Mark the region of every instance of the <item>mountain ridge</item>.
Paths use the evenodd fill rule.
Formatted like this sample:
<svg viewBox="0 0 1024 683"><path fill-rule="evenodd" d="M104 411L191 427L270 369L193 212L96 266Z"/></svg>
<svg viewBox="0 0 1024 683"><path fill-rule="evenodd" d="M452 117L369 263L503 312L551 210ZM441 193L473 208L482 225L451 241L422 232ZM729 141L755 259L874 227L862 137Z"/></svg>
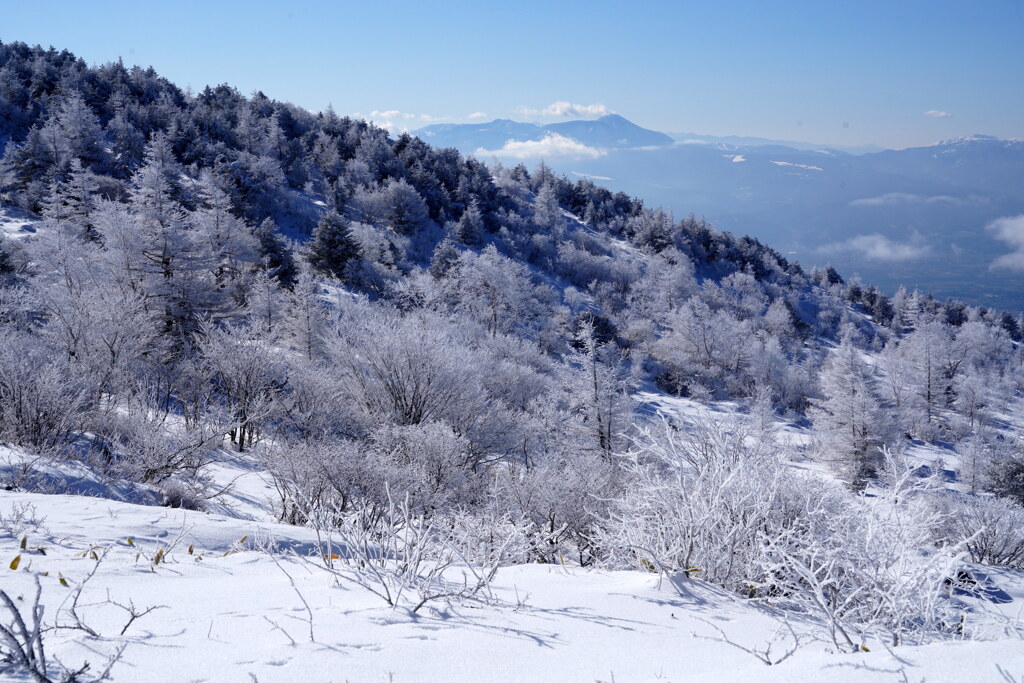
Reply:
<svg viewBox="0 0 1024 683"><path fill-rule="evenodd" d="M466 153L471 153L481 149L489 151L500 150L508 142L540 141L546 136L553 134L570 138L590 147L615 149L628 147L663 146L672 144L672 138L666 134L640 127L618 114L609 114L596 119L585 119L543 124L501 119L479 124L431 124L411 133L440 146L453 146Z"/></svg>
<svg viewBox="0 0 1024 683"><path fill-rule="evenodd" d="M810 264L833 264L893 291L901 285L933 291L942 296L965 297L972 302L1024 310L1024 271L990 268L1014 245L986 228L994 221L1024 213L1024 142L978 134L911 148L849 151L760 139L706 137L692 145L677 139L665 145L608 145L608 134L594 135L582 121L563 122L547 128L505 120L481 125L457 124L425 129L432 144L453 145L463 153L515 163L543 158L557 172L577 174L681 214L696 212L724 229L752 234ZM572 144L505 145L512 139L537 141L552 131L571 140ZM891 251L863 248L867 244L886 244Z"/></svg>

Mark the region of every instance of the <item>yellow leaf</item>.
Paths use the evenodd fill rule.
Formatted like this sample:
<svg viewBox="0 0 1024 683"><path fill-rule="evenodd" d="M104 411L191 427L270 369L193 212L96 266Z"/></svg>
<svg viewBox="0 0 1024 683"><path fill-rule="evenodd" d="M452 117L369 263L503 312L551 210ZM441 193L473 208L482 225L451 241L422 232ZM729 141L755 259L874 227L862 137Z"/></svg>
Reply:
<svg viewBox="0 0 1024 683"><path fill-rule="evenodd" d="M61 577L59 580L60 585L67 587L69 587L69 584L65 578Z"/></svg>
<svg viewBox="0 0 1024 683"><path fill-rule="evenodd" d="M20 543L20 549L24 550L27 549L27 535L24 535Z"/></svg>
<svg viewBox="0 0 1024 683"><path fill-rule="evenodd" d="M154 565L158 565L162 561L164 557L164 549L159 549L154 557L153 562Z"/></svg>
<svg viewBox="0 0 1024 683"><path fill-rule="evenodd" d="M129 546L133 546L135 545L131 537L127 537L126 541Z"/></svg>
<svg viewBox="0 0 1024 683"><path fill-rule="evenodd" d="M17 570L20 564L21 559L21 555L19 554L12 560L9 566L10 570Z"/></svg>

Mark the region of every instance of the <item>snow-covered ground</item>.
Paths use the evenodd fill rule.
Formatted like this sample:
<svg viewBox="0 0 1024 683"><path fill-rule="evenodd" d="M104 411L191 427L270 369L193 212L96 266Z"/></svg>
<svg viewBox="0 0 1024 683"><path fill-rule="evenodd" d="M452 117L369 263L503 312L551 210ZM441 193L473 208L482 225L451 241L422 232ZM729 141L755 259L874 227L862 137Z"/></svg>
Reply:
<svg viewBox="0 0 1024 683"><path fill-rule="evenodd" d="M1015 638L982 642L949 642L849 654L833 652L812 620L790 621L801 642L791 658L769 667L741 648L762 649L774 641L771 658L785 654L793 639L779 615L696 580L668 581L646 572L612 572L545 565L513 566L497 572L492 599L458 604L432 603L416 614L391 607L363 587L336 579L320 565L314 531L272 522L267 500L270 490L257 472L241 457L218 465L214 477L236 482L216 506L230 515L139 505L96 497L0 491L0 586L25 607L31 602L36 575L42 582L46 622L72 626L70 599L93 570L78 601L77 616L98 635L63 627L46 635L48 651L71 669L89 660L95 672L120 645L128 645L110 673L114 681L633 681L892 681L1024 681L1024 643ZM1024 601L1024 578L1018 572L990 573L994 598L989 606L1014 619ZM157 609L133 622L121 636L130 612L111 603ZM20 554L17 570L6 568Z"/></svg>
<svg viewBox="0 0 1024 683"><path fill-rule="evenodd" d="M0 208L0 237L19 238L36 233L39 219L28 214L14 207L5 205Z"/></svg>

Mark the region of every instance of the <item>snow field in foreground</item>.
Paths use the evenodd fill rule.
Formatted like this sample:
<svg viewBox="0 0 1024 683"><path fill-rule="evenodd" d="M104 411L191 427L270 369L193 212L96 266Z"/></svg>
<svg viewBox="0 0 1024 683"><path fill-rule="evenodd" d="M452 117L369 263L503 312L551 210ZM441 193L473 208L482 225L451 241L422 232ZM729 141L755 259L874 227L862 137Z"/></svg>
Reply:
<svg viewBox="0 0 1024 683"><path fill-rule="evenodd" d="M836 680L1017 681L1024 672L1024 645L1021 641L953 642L852 654L835 654L814 638L815 624L793 618L792 626L803 642L792 658L769 668L745 651L723 642L715 627L740 646L763 649L782 625L777 615L699 582L685 580L675 585L643 572L608 572L538 565L507 567L496 575L493 603L431 604L416 614L389 607L366 589L344 582L339 586L312 558L316 539L311 530L207 514L71 496L0 492L0 516L8 520L19 509L40 524L0 531L0 558L4 566L0 587L26 606L34 592L33 576L41 574L46 622L72 623L66 599L97 564L91 553L107 553L79 599L78 614L101 638L65 628L46 635L47 650L71 668L88 659L96 671L120 644L128 644L122 659L112 670L113 681L252 681L462 681L805 681ZM1011 616L1024 599L1024 582L1007 572L997 578L1014 601L1002 606ZM135 621L120 637L128 613L107 600L138 608L161 607ZM783 655L792 639L787 635L776 640L771 656ZM23 557L16 572L6 566L19 553ZM160 563L153 565L156 552L170 546ZM18 549L22 536L27 536L27 550ZM273 556L258 548L277 548Z"/></svg>

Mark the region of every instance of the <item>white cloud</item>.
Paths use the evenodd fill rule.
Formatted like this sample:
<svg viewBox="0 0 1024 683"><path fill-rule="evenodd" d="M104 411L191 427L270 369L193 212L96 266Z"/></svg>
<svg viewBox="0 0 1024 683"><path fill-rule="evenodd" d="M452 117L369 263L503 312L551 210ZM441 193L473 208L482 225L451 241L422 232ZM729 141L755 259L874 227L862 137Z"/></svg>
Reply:
<svg viewBox="0 0 1024 683"><path fill-rule="evenodd" d="M736 155L725 154L723 157L730 158L733 163L741 163L746 161L745 156L740 154Z"/></svg>
<svg viewBox="0 0 1024 683"><path fill-rule="evenodd" d="M822 247L822 251L832 252L841 251L854 253L872 261L889 262L900 262L914 260L927 256L931 251L930 247L916 242L904 243L894 241L885 235L874 233L866 235L860 235L844 242Z"/></svg>
<svg viewBox="0 0 1024 683"><path fill-rule="evenodd" d="M565 101L557 101L541 109L533 109L521 106L518 110L522 115L535 116L575 117L582 118L594 118L613 113L606 105L600 103L587 105L575 104Z"/></svg>
<svg viewBox="0 0 1024 683"><path fill-rule="evenodd" d="M939 110L929 110L924 112L924 115L929 117L936 118L948 118L953 116L950 112Z"/></svg>
<svg viewBox="0 0 1024 683"><path fill-rule="evenodd" d="M545 157L596 158L606 154L603 150L587 146L575 140L553 133L549 133L540 140L517 141L513 140L507 141L501 149L495 150L477 149L475 155L479 157L493 156L522 159Z"/></svg>
<svg viewBox="0 0 1024 683"><path fill-rule="evenodd" d="M1008 270L1018 272L1024 272L1024 214L1020 215L1000 218L993 221L986 227L986 231L996 239L1005 243L1013 248L1013 252L997 257L990 265L991 270Z"/></svg>
<svg viewBox="0 0 1024 683"><path fill-rule="evenodd" d="M477 120L486 118L487 114L483 112L478 111L470 114L466 117L470 120Z"/></svg>
<svg viewBox="0 0 1024 683"><path fill-rule="evenodd" d="M392 109L393 110L373 110L367 115L357 112L352 115L356 118L364 118L392 134L397 134L410 130L410 125L416 121L431 122L439 119L428 114L419 114Z"/></svg>
<svg viewBox="0 0 1024 683"><path fill-rule="evenodd" d="M942 204L957 205L977 202L977 197L960 198L942 195L928 197L914 194L894 192L874 197L851 200L848 205L855 207L881 207L911 204Z"/></svg>
<svg viewBox="0 0 1024 683"><path fill-rule="evenodd" d="M594 175L575 171L570 172L576 176L595 180L612 181L615 179L610 177L598 175Z"/></svg>
<svg viewBox="0 0 1024 683"><path fill-rule="evenodd" d="M903 193L893 192L874 197L865 198L853 200L849 202L850 206L870 207L881 206L891 206L909 203L918 203L923 198L918 195Z"/></svg>

